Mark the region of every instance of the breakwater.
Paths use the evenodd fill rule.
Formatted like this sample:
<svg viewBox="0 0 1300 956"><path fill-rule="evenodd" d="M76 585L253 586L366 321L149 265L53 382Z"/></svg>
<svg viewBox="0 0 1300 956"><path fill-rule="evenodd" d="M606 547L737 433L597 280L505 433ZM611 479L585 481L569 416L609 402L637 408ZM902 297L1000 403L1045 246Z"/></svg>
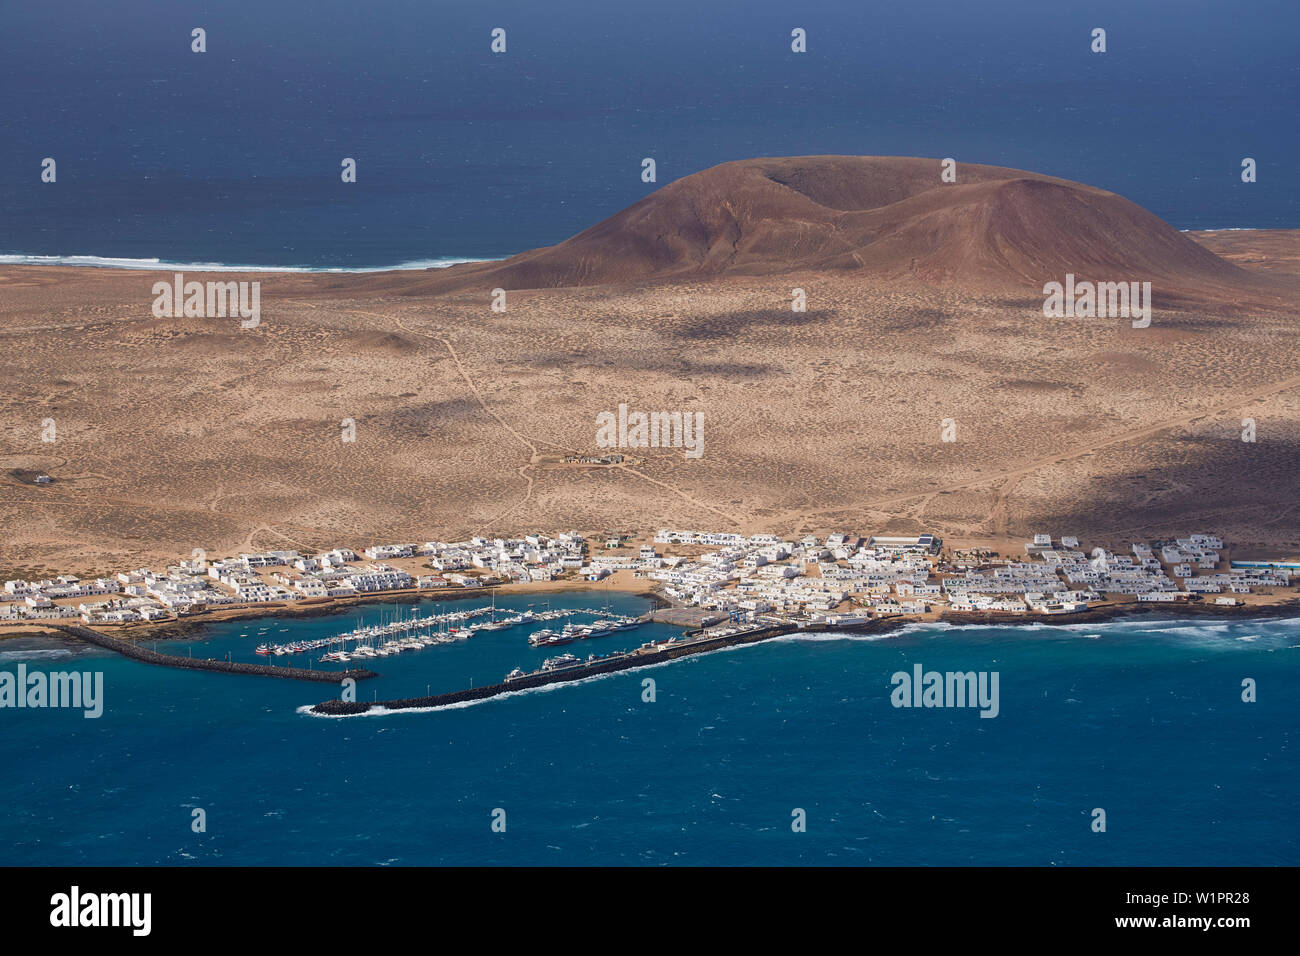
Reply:
<svg viewBox="0 0 1300 956"><path fill-rule="evenodd" d="M186 657L156 652L83 626L47 623L43 627L53 629L89 644L110 650L129 658L147 663L176 668L331 683L338 683L346 678L362 680L379 676L376 672L360 669L341 671L313 670L289 666L274 666Z"/></svg>
<svg viewBox="0 0 1300 956"><path fill-rule="evenodd" d="M396 710L439 707L459 703L483 700L520 690L524 690L653 665L684 657L797 633L830 631L848 634L881 633L917 623L913 618L888 617L846 627L832 627L826 624L782 624L664 647L635 651L612 660L597 661L560 672L533 674L516 680L430 696L363 703L331 700L312 706L311 713L332 716L354 716L377 710ZM1030 614L1003 614L992 612L942 612L938 621L953 624L992 624L1009 626L1096 623L1137 616L1176 619L1193 613L1222 618L1295 616L1300 610L1300 602L1293 599L1273 605L1232 608L1200 604L1171 606L1153 603L1106 605L1085 611L1056 615Z"/></svg>
<svg viewBox="0 0 1300 956"><path fill-rule="evenodd" d="M709 638L691 640L686 643L638 650L611 660L597 661L561 672L536 674L502 683L425 697L363 703L338 700L325 701L312 707L310 712L332 716L349 716L363 714L377 709L394 710L437 707L492 698L507 693L561 683L579 681L590 677L654 665L680 658L745 644L755 643L793 633L831 631L826 624L810 624L803 627L795 625L775 625ZM882 631L901 626L901 621L879 620L842 630L854 633Z"/></svg>

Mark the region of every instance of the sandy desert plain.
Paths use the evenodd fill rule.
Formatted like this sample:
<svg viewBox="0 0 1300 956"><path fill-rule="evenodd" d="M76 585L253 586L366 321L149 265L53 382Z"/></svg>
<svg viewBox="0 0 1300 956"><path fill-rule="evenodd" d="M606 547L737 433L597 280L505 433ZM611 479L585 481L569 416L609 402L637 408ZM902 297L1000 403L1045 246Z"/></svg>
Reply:
<svg viewBox="0 0 1300 956"><path fill-rule="evenodd" d="M731 163L677 182L563 244L506 261L425 272L186 274L186 279L261 282L261 326L241 330L238 318L154 318L152 285L174 273L19 265L0 268L0 577L90 574L168 563L201 547L211 556L279 547L304 550L542 530L652 534L659 526L800 533L939 533L952 545L984 544L1016 553L1033 531L1078 535L1093 545L1207 530L1258 556L1300 554L1300 349L1300 231L1180 233L1113 194L1026 173L973 166L940 193L935 161L829 158ZM704 413L703 457L688 459L680 448L630 449L623 465L564 465L563 455L596 452L596 415L623 403L633 410ZM1148 329L1121 319L1045 319L1043 282L1069 271L1096 279L1151 279L1155 309ZM507 312L491 311L491 289L507 288ZM807 312L791 311L792 288L806 290ZM1256 441L1242 441L1243 419L1255 420ZM956 422L956 442L942 441L943 420ZM355 442L342 441L344 419L355 421ZM45 420L54 419L56 441L41 441Z"/></svg>

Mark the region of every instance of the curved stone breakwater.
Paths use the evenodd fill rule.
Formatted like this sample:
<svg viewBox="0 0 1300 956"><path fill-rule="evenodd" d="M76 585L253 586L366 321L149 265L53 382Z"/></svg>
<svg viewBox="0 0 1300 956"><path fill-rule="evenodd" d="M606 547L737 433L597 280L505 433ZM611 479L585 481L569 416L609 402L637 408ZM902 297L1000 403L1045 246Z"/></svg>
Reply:
<svg viewBox="0 0 1300 956"><path fill-rule="evenodd" d="M754 643L794 633L831 631L824 623L804 627L790 626L776 626L651 650L634 651L625 656L551 674L541 673L502 683L425 697L364 703L331 700L312 706L311 713L334 716L353 716L380 709L395 710L438 707L458 703L488 699L504 694L553 684L577 681L595 676L659 664L667 661L739 645ZM853 633L867 633L892 629L902 625L897 620L879 620L843 630Z"/></svg>
<svg viewBox="0 0 1300 956"><path fill-rule="evenodd" d="M113 651L131 659L167 667L320 682L338 683L347 678L362 680L380 676L376 672L360 669L341 671L321 671L288 666L275 666L184 657L156 652L82 626L47 623L41 626L56 630L90 644Z"/></svg>
<svg viewBox="0 0 1300 956"><path fill-rule="evenodd" d="M757 630L631 653L613 660L598 661L559 672L530 675L513 681L425 697L363 703L338 700L325 701L310 708L312 713L333 716L352 716L379 710L430 708L487 699L509 693L553 684L577 681L590 677L654 665L679 658L796 633L832 631L847 634L865 634L889 631L917 622L911 619L888 617L840 628L825 624L775 625ZM1175 608L1159 604L1136 604L1114 605L1061 615L998 614L989 612L946 612L940 615L939 621L954 624L992 624L1010 626L1037 624L1060 625L1103 622L1137 615L1175 619L1194 613L1223 617L1246 616L1265 618L1296 615L1300 608L1300 601L1291 600L1275 605L1247 609L1199 605L1188 605Z"/></svg>

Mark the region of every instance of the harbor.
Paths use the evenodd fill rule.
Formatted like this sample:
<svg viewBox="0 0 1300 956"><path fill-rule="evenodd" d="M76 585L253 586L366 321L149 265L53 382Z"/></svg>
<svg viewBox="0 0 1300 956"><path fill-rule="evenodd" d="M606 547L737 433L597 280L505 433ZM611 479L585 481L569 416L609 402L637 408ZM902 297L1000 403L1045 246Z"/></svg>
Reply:
<svg viewBox="0 0 1300 956"><path fill-rule="evenodd" d="M424 615L420 615L404 609L385 616L379 623L360 626L349 631L314 640L259 644L254 650L258 655L279 657L325 651L317 660L323 663L347 663L355 659L371 659L454 643L482 633L568 619L559 631L543 628L529 634L528 643L534 647L557 646L636 628L650 619L646 616L636 617L585 608L535 610L531 607L519 613L497 608L494 599L491 605ZM571 619L583 616L592 617L589 623L578 623Z"/></svg>
<svg viewBox="0 0 1300 956"><path fill-rule="evenodd" d="M516 666L530 672L562 652L622 653L642 643L677 636L681 629L649 619L656 602L647 597L587 588L553 595L543 602L526 595L479 594L452 600L427 600L415 604L375 603L310 617L286 618L268 614L263 617L193 624L183 632L166 639L132 641L91 629L108 649L143 654L172 667L199 660L241 665L231 673L311 674L313 680L335 683L358 672L367 673L365 699L380 699L449 692L461 687L491 685Z"/></svg>
<svg viewBox="0 0 1300 956"><path fill-rule="evenodd" d="M510 693L559 683L579 681L587 678L659 664L683 657L780 636L790 632L789 628L767 626L736 629L722 634L704 634L682 639L670 638L660 642L651 642L631 651L599 657L593 656L584 662L572 656L574 663L546 664L533 673L513 672L501 683L431 696L365 703L334 700L324 701L311 708L312 713L325 716L355 716L371 712L442 707L453 704L484 700Z"/></svg>
<svg viewBox="0 0 1300 956"><path fill-rule="evenodd" d="M848 636L884 633L904 627L910 622L898 616L869 619L844 618L813 621L791 621L769 616L755 623L736 618L653 640L627 650L588 655L585 659L570 652L546 658L538 668L527 671L517 666L496 683L425 696L363 702L328 699L311 707L309 712L322 716L356 716L370 713L433 708L485 700L521 691L657 665L686 657L797 634L838 632ZM1080 610L1061 619L1060 624L1099 624L1141 616L1157 621L1188 617L1227 620L1236 616L1231 608L1215 605L1190 606L1174 616L1168 609L1149 603L1129 603ZM1033 622L1023 616L993 611L949 612L940 617L940 623L1015 626ZM1271 607L1259 620L1293 617L1300 609L1300 602L1292 601ZM646 614L647 623L657 615Z"/></svg>

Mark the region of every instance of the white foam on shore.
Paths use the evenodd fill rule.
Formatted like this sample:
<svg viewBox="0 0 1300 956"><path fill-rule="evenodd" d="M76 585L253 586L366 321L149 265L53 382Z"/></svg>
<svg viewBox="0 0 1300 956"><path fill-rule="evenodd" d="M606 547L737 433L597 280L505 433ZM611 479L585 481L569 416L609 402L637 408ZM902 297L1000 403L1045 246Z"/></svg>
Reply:
<svg viewBox="0 0 1300 956"><path fill-rule="evenodd" d="M209 262L178 262L154 258L122 258L81 255L46 256L14 254L0 254L0 265L50 265L149 271L235 272L264 273L376 273L394 271L414 271L447 268L458 264L501 261L491 258L444 257L404 262L385 266L363 267L274 266Z"/></svg>
<svg viewBox="0 0 1300 956"><path fill-rule="evenodd" d="M883 640L895 637L906 632L906 628L877 633L859 633L846 628L842 630L807 632L809 631L796 631L749 644L735 645L736 647L753 646L765 643L788 642L827 642L840 641L871 642Z"/></svg>
<svg viewBox="0 0 1300 956"><path fill-rule="evenodd" d="M893 633L900 635L927 632L974 631L1013 629L1019 632L1056 631L1075 631L1087 629L1093 630L1106 624L1096 622L1071 624L1067 623L1056 624L1046 623L1030 619L1023 615L1017 619L1010 619L1004 623L983 622L975 623L956 623L944 621L923 621L909 622Z"/></svg>

